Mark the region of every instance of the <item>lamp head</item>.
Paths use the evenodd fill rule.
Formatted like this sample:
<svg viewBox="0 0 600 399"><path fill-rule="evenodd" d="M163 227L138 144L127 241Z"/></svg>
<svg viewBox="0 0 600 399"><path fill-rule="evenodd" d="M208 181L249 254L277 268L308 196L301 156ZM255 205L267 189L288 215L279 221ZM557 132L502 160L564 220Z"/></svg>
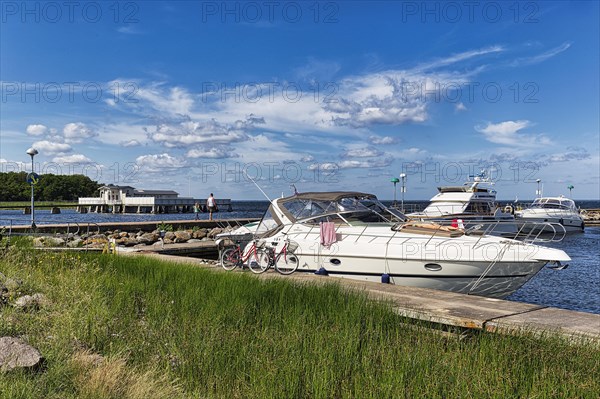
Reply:
<svg viewBox="0 0 600 399"><path fill-rule="evenodd" d="M32 157L38 154L38 152L35 148L31 147L33 148L30 148L25 152Z"/></svg>
<svg viewBox="0 0 600 399"><path fill-rule="evenodd" d="M400 176L400 178L404 179L406 176L406 174L405 173L401 173Z"/></svg>

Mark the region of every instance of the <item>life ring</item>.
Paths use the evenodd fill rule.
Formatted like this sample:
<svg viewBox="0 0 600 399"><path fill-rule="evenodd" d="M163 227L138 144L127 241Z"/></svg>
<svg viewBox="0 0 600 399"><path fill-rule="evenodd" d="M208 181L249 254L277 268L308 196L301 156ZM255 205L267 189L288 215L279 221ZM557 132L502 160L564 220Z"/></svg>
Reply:
<svg viewBox="0 0 600 399"><path fill-rule="evenodd" d="M508 205L506 205L504 209L504 213L507 213L514 214L514 208L512 206Z"/></svg>

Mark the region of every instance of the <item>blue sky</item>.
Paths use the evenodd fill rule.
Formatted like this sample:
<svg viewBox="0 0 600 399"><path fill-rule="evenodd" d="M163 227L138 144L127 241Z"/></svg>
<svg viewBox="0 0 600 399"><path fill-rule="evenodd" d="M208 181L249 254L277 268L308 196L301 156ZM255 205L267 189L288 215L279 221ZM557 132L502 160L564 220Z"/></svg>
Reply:
<svg viewBox="0 0 600 399"><path fill-rule="evenodd" d="M159 2L1 2L0 61L0 168L4 172L30 169L30 159L24 152L32 145L40 152L35 158L37 173L82 173L102 183L125 184L148 189L168 189L201 198L212 192L220 198L262 199L262 195L245 176L253 177L271 197L290 193L290 183L300 191L357 190L372 192L385 200L393 197L391 178L407 173L406 199L429 199L439 185L462 184L468 175L486 169L495 180L499 199L532 198L540 178L546 195L569 194L567 186L574 185L574 199L600 198L599 2L359 2Z"/></svg>

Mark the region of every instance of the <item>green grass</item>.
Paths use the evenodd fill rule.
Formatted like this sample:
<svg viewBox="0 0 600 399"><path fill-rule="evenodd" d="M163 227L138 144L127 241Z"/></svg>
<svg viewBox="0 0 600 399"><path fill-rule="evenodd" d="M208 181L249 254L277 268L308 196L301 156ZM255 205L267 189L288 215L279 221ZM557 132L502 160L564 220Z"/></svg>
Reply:
<svg viewBox="0 0 600 399"><path fill-rule="evenodd" d="M74 201L35 201L34 205L36 209L40 208L63 207L67 207L74 208L78 206L78 202ZM10 201L8 202L4 201L0 201L0 208L7 209L20 209L31 206L31 201Z"/></svg>
<svg viewBox="0 0 600 399"><path fill-rule="evenodd" d="M556 338L517 337L478 333L466 339L445 335L421 323L413 323L394 314L387 305L371 302L363 295L348 293L334 285L321 286L297 285L285 280L260 280L244 273L222 273L193 266L161 262L148 258L85 254L33 252L21 241L0 259L0 270L5 276L23 279L22 293L44 292L52 305L37 312L19 312L9 307L0 308L0 335L24 336L47 357L44 371L0 374L0 398L327 398L597 398L599 394L600 350L593 345L571 345ZM93 354L101 354L105 359L99 366L93 363Z"/></svg>

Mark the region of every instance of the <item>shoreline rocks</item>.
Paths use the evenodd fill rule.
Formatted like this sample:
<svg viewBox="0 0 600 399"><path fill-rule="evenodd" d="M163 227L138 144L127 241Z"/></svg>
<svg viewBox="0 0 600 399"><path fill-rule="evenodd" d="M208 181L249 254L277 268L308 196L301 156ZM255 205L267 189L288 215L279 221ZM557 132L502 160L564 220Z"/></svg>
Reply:
<svg viewBox="0 0 600 399"><path fill-rule="evenodd" d="M176 243L181 243L202 241L214 239L219 234L234 229L230 227L224 228L199 228L180 230L162 232L158 228L151 232L141 232L143 231L129 232L116 230L98 234L68 235L60 235L35 237L33 243L35 247L55 248L58 247L100 249L106 248L110 244L123 247L147 246L152 245L161 241L161 232L165 236L162 239L165 245Z"/></svg>

